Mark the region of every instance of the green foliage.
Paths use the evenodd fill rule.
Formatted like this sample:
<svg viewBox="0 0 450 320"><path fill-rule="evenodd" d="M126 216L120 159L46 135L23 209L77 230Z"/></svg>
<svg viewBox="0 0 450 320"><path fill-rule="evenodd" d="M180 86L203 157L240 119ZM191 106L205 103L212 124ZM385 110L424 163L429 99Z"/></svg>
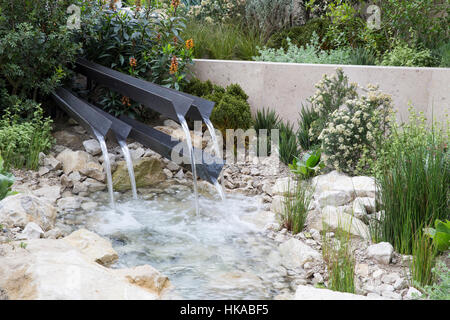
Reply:
<svg viewBox="0 0 450 320"><path fill-rule="evenodd" d="M282 48L276 49L264 47L263 49L258 48L259 56L253 57L253 60L258 61L283 62L298 63L325 64L352 64L351 48L340 48L328 51L320 49L321 45L319 42L319 37L314 33L309 44L304 47L298 47L292 43L289 38L286 39L287 47L287 51Z"/></svg>
<svg viewBox="0 0 450 320"><path fill-rule="evenodd" d="M295 133L293 129L293 125L288 122L286 124L281 121L278 127L279 131L279 154L281 161L286 164L290 164L298 153L298 147Z"/></svg>
<svg viewBox="0 0 450 320"><path fill-rule="evenodd" d="M414 46L410 46L405 43L397 43L392 50L385 53L381 60L380 65L389 66L396 66L419 67L430 67L438 65L438 61L433 57L432 52L428 49L419 49Z"/></svg>
<svg viewBox="0 0 450 320"><path fill-rule="evenodd" d="M67 27L67 22L69 15L65 12L71 4L82 4L84 1L72 0L63 0L59 1L47 0L38 0L34 1L24 0L0 0L0 77L6 79L9 92L15 95L19 95L37 100L38 95L47 95L65 79L70 73L69 68L74 61L81 45L74 39L73 34Z"/></svg>
<svg viewBox="0 0 450 320"><path fill-rule="evenodd" d="M336 232L336 238L332 238L326 230L328 229L325 225L322 235L322 254L327 267L328 275L328 288L335 291L355 293L355 271L356 261L352 251L350 233L345 231ZM347 230L350 226L343 226L343 230Z"/></svg>
<svg viewBox="0 0 450 320"><path fill-rule="evenodd" d="M259 153L260 148L259 144L261 143L260 140L263 139L261 135L264 134L259 131L261 130L267 130L265 140L266 138L267 145L266 149L267 153L266 155L270 155L271 151L271 131L279 127L280 120L275 110L272 110L264 108L262 111L258 109L254 122L254 128L258 136L258 153L261 157L260 152Z"/></svg>
<svg viewBox="0 0 450 320"><path fill-rule="evenodd" d="M437 47L434 51L434 54L436 58L440 62L439 66L442 67L450 68L450 41L446 41L448 42L444 42L438 46Z"/></svg>
<svg viewBox="0 0 450 320"><path fill-rule="evenodd" d="M284 198L283 208L283 212L281 215L281 222L283 227L290 231L294 234L300 233L304 228L313 193L309 188L299 182L295 186L294 191L291 191L290 185L288 185L288 190Z"/></svg>
<svg viewBox="0 0 450 320"><path fill-rule="evenodd" d="M194 20L187 20L186 28L183 32L183 38L193 38L195 45L193 54L195 58L217 59L226 60L251 60L253 56L258 53L257 47L263 44L261 37L257 30L246 27L240 22L227 23L219 22L211 24L200 23Z"/></svg>
<svg viewBox="0 0 450 320"><path fill-rule="evenodd" d="M245 1L235 0L209 0L205 1L193 1L197 3L190 3L192 4L189 8L187 15L193 19L197 20L197 23L205 23L205 22L210 24L218 22L228 21L232 20L236 18L242 18L244 14L245 10Z"/></svg>
<svg viewBox="0 0 450 320"><path fill-rule="evenodd" d="M0 154L0 200L1 200L10 195L17 194L11 190L11 188L14 183L14 177L11 173L7 172L5 168L4 167L4 161ZM0 231L3 229L0 224Z"/></svg>
<svg viewBox="0 0 450 320"><path fill-rule="evenodd" d="M316 175L321 168L322 170L325 166L324 162L321 161L321 150L317 148L317 150L305 153L300 161L296 156L291 164L289 164L289 167L293 173L297 175L302 179L308 179Z"/></svg>
<svg viewBox="0 0 450 320"><path fill-rule="evenodd" d="M330 23L328 19L320 18L316 18L309 21L305 24L300 26L295 26L275 33L271 36L267 42L267 47L276 49L281 48L288 50L288 43L287 38L290 39L292 44L298 47L303 47L310 43L314 33L317 34L321 43L325 40L325 35ZM326 44L321 46L329 47Z"/></svg>
<svg viewBox="0 0 450 320"><path fill-rule="evenodd" d="M443 252L447 250L449 248L450 244L450 220L446 220L446 222L444 222L438 219L436 219L435 224L435 228L428 228L426 234L432 238L434 246L440 251Z"/></svg>
<svg viewBox="0 0 450 320"><path fill-rule="evenodd" d="M438 261L433 269L432 268L433 277L436 281L432 285L428 285L421 288L427 298L433 300L450 300L450 272L446 264L442 261ZM450 258L450 253L447 257Z"/></svg>
<svg viewBox="0 0 450 320"><path fill-rule="evenodd" d="M84 48L84 54L88 59L124 73L171 88L178 90L187 83L188 67L192 62L192 57L195 44L191 39L184 41L181 35L185 27L185 20L179 14L178 7L165 6L157 12L154 7L146 8L133 12L108 10L100 6L90 17L92 24L91 30L80 35L83 40ZM102 89L104 98L98 102L106 110L112 111L116 115L124 113L132 115L141 113L139 104L129 101L128 97L121 97L112 93L108 94Z"/></svg>
<svg viewBox="0 0 450 320"><path fill-rule="evenodd" d="M308 150L315 145L319 143L317 139L313 139L310 135L310 130L313 122L319 119L319 115L310 108L303 106L300 112L300 118L298 122L297 138L298 142L303 149L304 150Z"/></svg>
<svg viewBox="0 0 450 320"><path fill-rule="evenodd" d="M436 249L433 245L431 240L421 231L417 231L417 232L414 236L414 240L412 250L413 258L410 266L411 276L413 283L416 283L422 286L429 285L433 283L433 275L432 270L434 266L435 262L436 253Z"/></svg>
<svg viewBox="0 0 450 320"><path fill-rule="evenodd" d="M352 100L358 97L357 90L358 86L354 83L349 83L348 77L344 73L342 69L338 68L335 75L331 76L331 77L325 74L322 79L315 86L317 90L315 94L307 100L311 106L312 111L316 113L317 117L310 125L309 135L311 143L314 145L322 131L327 125L330 115L340 107L348 100Z"/></svg>
<svg viewBox="0 0 450 320"><path fill-rule="evenodd" d="M354 48L351 52L351 64L354 65L376 65L377 61L377 54L371 49L363 47L359 47L361 48Z"/></svg>
<svg viewBox="0 0 450 320"><path fill-rule="evenodd" d="M6 168L14 167L19 168L25 167L28 169L38 169L39 153L49 150L53 142L51 134L52 126L51 128L52 119L43 117L43 111L40 105L30 100L23 100L15 96L3 98L0 104L6 106L2 119L0 121L0 152L4 158Z"/></svg>
<svg viewBox="0 0 450 320"><path fill-rule="evenodd" d="M379 190L377 202L381 205L380 209L385 211L385 216L374 231L374 235L377 241L389 241L397 251L403 254L412 254L415 234L424 228L433 224L436 219L448 219L449 214L448 203L448 193L450 189L450 174L448 144L448 124L446 130L437 123L433 123L431 129L427 124L426 119L422 114L417 115L411 108L410 121L399 126L393 122L391 135L377 144L377 158L374 166Z"/></svg>

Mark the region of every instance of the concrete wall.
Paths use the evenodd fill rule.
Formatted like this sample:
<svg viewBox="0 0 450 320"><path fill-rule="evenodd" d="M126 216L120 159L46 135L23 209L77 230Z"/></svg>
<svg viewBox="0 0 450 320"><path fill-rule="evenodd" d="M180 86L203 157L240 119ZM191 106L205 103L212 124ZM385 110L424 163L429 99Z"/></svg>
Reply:
<svg viewBox="0 0 450 320"><path fill-rule="evenodd" d="M360 86L365 86L370 83L380 85L380 90L392 96L394 106L398 113L398 119L402 121L408 119L408 102L412 104L416 110L424 112L429 120L433 114L435 119L441 119L450 112L450 68L417 68L366 66L330 65L236 61L196 59L193 69L195 75L202 80L210 80L216 84L224 86L233 83L239 83L249 96L249 101L253 112L264 107L274 108L283 119L297 122L298 116L302 103L306 104L306 100L316 92L314 85L322 78L323 74L334 74L337 67L341 67L352 82L357 82Z"/></svg>

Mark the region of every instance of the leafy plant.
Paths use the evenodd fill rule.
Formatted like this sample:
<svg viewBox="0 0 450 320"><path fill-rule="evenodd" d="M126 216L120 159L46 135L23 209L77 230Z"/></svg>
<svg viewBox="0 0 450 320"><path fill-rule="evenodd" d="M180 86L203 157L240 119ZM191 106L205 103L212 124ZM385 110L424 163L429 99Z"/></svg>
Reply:
<svg viewBox="0 0 450 320"><path fill-rule="evenodd" d="M440 251L443 252L447 250L449 248L450 244L450 220L446 220L446 222L444 222L438 219L436 219L435 224L435 228L428 228L426 234L432 238L434 246Z"/></svg>
<svg viewBox="0 0 450 320"><path fill-rule="evenodd" d="M301 162L296 156L291 164L289 164L289 168L290 168L292 172L301 177L301 179L308 179L316 175L319 170L324 168L325 166L324 162L321 159L321 153L320 149L315 150L317 151L312 151L304 154Z"/></svg>
<svg viewBox="0 0 450 320"><path fill-rule="evenodd" d="M386 52L381 61L379 65L390 66L396 66L419 67L430 67L438 65L439 63L433 56L431 51L428 49L419 49L414 46L411 46L405 43L398 42L391 51Z"/></svg>
<svg viewBox="0 0 450 320"><path fill-rule="evenodd" d="M279 153L281 161L287 164L291 163L296 155L298 154L298 148L296 138L296 136L294 132L293 127L289 122L285 124L285 123L281 122L278 127L279 131Z"/></svg>
<svg viewBox="0 0 450 320"><path fill-rule="evenodd" d="M446 264L442 261L438 261L434 268L432 268L433 277L436 281L431 285L427 285L421 288L427 298L433 300L450 300L450 272ZM447 257L450 258L450 253Z"/></svg>
<svg viewBox="0 0 450 320"><path fill-rule="evenodd" d="M11 173L7 172L6 171L4 167L4 161L0 154L0 200L1 200L8 196L16 194L16 192L12 192L11 188L14 183L14 177ZM3 229L0 224L0 231Z"/></svg>
<svg viewBox="0 0 450 320"><path fill-rule="evenodd" d="M272 110L264 108L263 110L258 110L254 122L254 129L258 135L258 139L261 139L260 135L264 133L259 132L262 130L266 130L267 151L267 155L270 155L271 149L271 130L275 129L279 126L280 120L275 110ZM259 149L259 141L258 144L258 154L260 154Z"/></svg>

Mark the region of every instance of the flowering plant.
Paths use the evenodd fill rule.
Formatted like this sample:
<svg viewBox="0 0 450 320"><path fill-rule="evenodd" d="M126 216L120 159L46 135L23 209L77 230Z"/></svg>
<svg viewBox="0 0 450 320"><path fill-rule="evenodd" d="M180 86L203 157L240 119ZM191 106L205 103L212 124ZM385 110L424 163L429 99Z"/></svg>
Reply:
<svg viewBox="0 0 450 320"><path fill-rule="evenodd" d="M203 20L209 23L230 20L230 19L242 17L245 10L246 0L202 0L199 5L194 5L190 7L187 14L188 16L199 20Z"/></svg>

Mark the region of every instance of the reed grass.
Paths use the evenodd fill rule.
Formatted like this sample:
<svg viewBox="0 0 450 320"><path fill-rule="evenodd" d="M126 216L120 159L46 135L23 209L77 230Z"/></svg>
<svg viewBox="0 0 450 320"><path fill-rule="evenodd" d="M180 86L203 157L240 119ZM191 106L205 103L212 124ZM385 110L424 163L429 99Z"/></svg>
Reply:
<svg viewBox="0 0 450 320"><path fill-rule="evenodd" d="M290 231L294 234L300 233L304 228L307 217L308 211L312 200L313 190L305 184L302 184L299 180L295 187L295 191L292 191L289 183L288 189L285 195L283 206L282 223L285 228Z"/></svg>

